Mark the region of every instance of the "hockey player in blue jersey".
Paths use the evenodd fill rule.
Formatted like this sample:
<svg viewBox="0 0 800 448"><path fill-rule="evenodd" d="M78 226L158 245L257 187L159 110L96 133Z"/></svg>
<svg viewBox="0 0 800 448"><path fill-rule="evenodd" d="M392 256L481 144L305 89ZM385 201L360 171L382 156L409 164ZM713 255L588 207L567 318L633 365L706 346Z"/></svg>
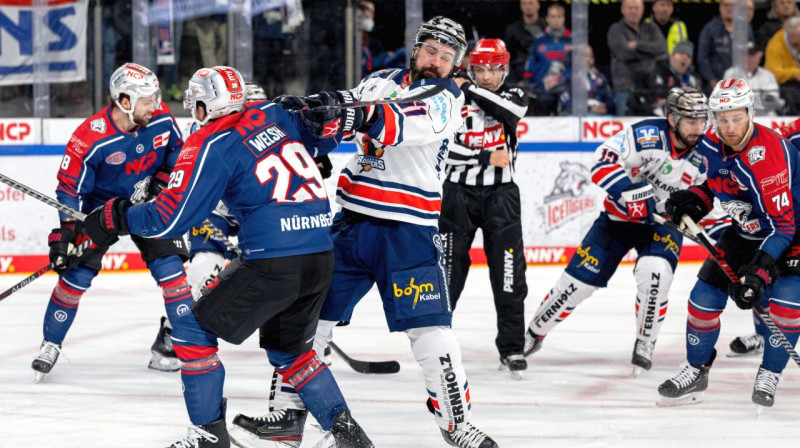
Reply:
<svg viewBox="0 0 800 448"><path fill-rule="evenodd" d="M706 260L698 273L698 279L690 294L686 333L687 362L677 375L661 384L657 390L663 398L659 403L663 405L700 403L708 384L709 372L716 356L715 344L720 334L720 317L730 296L741 309L750 309L758 301L794 347L800 334L800 235L797 231L796 217L800 209L794 198L800 196L800 157L796 148L769 128L754 123L754 95L744 79L727 79L717 83L709 98L711 126L697 146L708 172L708 180L699 186L672 193L666 205L666 210L673 222L680 223L685 215L696 222L708 214L715 196L735 223L718 239L716 245L742 282L734 284L720 267L711 259ZM751 399L759 407L772 407L780 376L788 361L788 355L778 341L773 338L764 346L762 362L757 372Z"/></svg>
<svg viewBox="0 0 800 448"><path fill-rule="evenodd" d="M670 193L705 181L706 171L699 156L693 149L704 129L708 109L706 98L701 92L691 88L673 88L669 93L665 107L666 118L646 119L622 130L595 150L597 162L592 170L592 181L608 192L602 212L580 244L564 272L541 303L529 325L526 337L525 356L541 349L544 338L554 327L572 313L576 306L589 297L598 289L605 287L624 256L634 247L638 254L634 274L637 286L636 301L637 334L631 361L634 366L634 376L651 367L653 350L667 311L668 294L681 249L682 235L669 227L654 223L653 214L664 212L664 204Z"/></svg>
<svg viewBox="0 0 800 448"><path fill-rule="evenodd" d="M118 196L129 197L137 193L137 186L151 176L166 176L174 164L183 143L176 122L166 105L161 103L158 78L145 67L130 63L117 68L110 78L111 104L84 121L70 137L58 174L58 186L56 193L59 202L87 213L109 199ZM109 246L94 244L80 257L69 256L70 248L78 245L82 239L80 222L62 212L60 216L61 225L49 235L50 259L60 278L52 293L44 318L44 337L39 354L32 364L37 383L50 372L58 358L62 343L76 316L81 299L102 267L102 258ZM188 254L182 238L147 239L132 237L155 281L162 288L166 311L170 322L174 322L178 315L189 310L192 302L183 266ZM152 350L151 368L168 371L178 371L179 364L169 339L170 331L163 317L160 329Z"/></svg>
<svg viewBox="0 0 800 448"><path fill-rule="evenodd" d="M240 224L237 244L243 253L220 274L218 285L200 295L191 313L182 315L172 334L175 351L180 359L185 401L192 425L185 440L174 443L171 447L228 448L231 441L225 423L226 403L222 396L225 370L217 355L217 337L238 345L259 328L261 346L265 348L270 362L295 389L307 407L338 447L367 448L373 445L353 418L330 371L311 349L319 311L330 283L333 265L330 206L319 170L311 157L331 151L344 131L361 123L359 110L347 109L343 120L340 112L288 112L270 101L245 106L246 96L241 75L229 66L201 69L194 74L185 93L184 104L201 128L189 137L170 176L169 185L152 202L133 206L124 198L111 199L88 216L83 227L93 240L109 244L129 233L149 238L179 235L208 216L221 199Z"/></svg>
<svg viewBox="0 0 800 448"><path fill-rule="evenodd" d="M498 445L470 422L471 406L469 388L458 342L451 327L451 312L442 242L438 229L445 158L454 134L462 125L461 110L465 97L451 78L467 49L462 25L443 17L436 17L422 24L416 35L410 69L383 70L366 77L352 90L333 93L340 102L350 97L362 101L415 94L429 85L443 82L447 87L443 92L421 101L366 107L364 124L355 136L361 148L343 169L338 180L337 200L344 208L334 221L333 237L336 260L331 288L323 307L315 341L316 352L322 352L332 337L332 331L339 321L349 321L353 308L375 284L379 287L389 331L404 331L410 339L412 351L422 370L432 412L447 444L460 447L492 448ZM305 409L287 408L268 414L274 424L290 416L304 415ZM247 416L248 429L257 437L257 425ZM275 391L292 388L284 381ZM296 428L302 434L302 424Z"/></svg>

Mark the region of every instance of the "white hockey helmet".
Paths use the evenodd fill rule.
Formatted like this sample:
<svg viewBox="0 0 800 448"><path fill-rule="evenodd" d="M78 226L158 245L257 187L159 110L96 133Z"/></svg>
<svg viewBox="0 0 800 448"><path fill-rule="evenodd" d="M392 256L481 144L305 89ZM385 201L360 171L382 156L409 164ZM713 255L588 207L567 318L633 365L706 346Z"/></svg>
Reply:
<svg viewBox="0 0 800 448"><path fill-rule="evenodd" d="M263 101L268 99L265 92L261 86L254 82L246 82L245 85L247 101Z"/></svg>
<svg viewBox="0 0 800 448"><path fill-rule="evenodd" d="M234 68L225 66L217 66L210 68L203 68L197 71L190 80L184 95L184 108L190 110L195 121L199 126L203 126L212 120L244 110L247 98L243 76ZM197 104L202 102L205 107L206 115L203 120L198 120L196 113Z"/></svg>
<svg viewBox="0 0 800 448"><path fill-rule="evenodd" d="M709 115L710 121L715 133L719 136L718 128L716 118L716 113L726 111L742 109L746 109L749 120L748 131L745 135L746 138L753 125L755 115L754 102L754 94L745 79L740 79L733 78L722 80L717 83L709 97Z"/></svg>
<svg viewBox="0 0 800 448"><path fill-rule="evenodd" d="M428 39L431 38L442 44L452 47L455 51L454 70L460 65L467 49L467 43L465 33L462 25L448 18L441 16L436 16L420 26L416 34L414 48L418 47Z"/></svg>
<svg viewBox="0 0 800 448"><path fill-rule="evenodd" d="M156 109L160 108L161 98L161 93L158 79L156 75L145 67L138 64L130 63L126 63L114 71L110 79L109 89L112 101L124 112L128 115L131 121L133 121L133 112L137 102L140 98L154 96L156 104ZM120 96L123 94L127 95L130 101L130 109L123 108L120 102Z"/></svg>

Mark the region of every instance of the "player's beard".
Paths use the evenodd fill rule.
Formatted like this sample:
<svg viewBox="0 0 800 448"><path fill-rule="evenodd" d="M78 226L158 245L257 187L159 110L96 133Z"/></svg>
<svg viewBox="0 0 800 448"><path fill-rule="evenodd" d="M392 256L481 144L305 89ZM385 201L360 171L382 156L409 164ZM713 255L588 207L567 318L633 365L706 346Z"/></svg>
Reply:
<svg viewBox="0 0 800 448"><path fill-rule="evenodd" d="M413 63L411 69L411 75L410 77L413 83L422 79L433 79L442 78L439 72L435 69L431 67L423 67L422 69L418 69Z"/></svg>
<svg viewBox="0 0 800 448"><path fill-rule="evenodd" d="M147 115L139 116L134 115L134 123L135 123L140 126L147 126L151 118L151 117Z"/></svg>

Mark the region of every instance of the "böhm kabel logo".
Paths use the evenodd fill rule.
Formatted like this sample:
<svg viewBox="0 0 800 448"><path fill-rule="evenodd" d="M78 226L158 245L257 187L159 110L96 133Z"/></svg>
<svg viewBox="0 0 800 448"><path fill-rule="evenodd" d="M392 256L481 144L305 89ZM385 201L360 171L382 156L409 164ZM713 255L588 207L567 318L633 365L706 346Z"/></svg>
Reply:
<svg viewBox="0 0 800 448"><path fill-rule="evenodd" d="M415 284L415 277L411 277L409 282L404 288L398 288L397 283L393 283L394 294L396 298L409 297L413 297L412 309L415 309L419 301L440 300L440 293L434 293L434 285L431 283L427 283Z"/></svg>

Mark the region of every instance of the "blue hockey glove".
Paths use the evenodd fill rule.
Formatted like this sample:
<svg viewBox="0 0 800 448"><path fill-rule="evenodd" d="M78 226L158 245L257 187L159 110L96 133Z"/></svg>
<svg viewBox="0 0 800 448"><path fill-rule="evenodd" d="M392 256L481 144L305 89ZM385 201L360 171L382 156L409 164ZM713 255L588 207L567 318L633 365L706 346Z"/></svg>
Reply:
<svg viewBox="0 0 800 448"><path fill-rule="evenodd" d="M764 251L758 250L749 264L742 266L737 273L740 279L740 283L731 283L729 286L729 294L739 308L746 310L752 308L754 303L758 303L762 296L763 291L777 275L776 263L775 259Z"/></svg>
<svg viewBox="0 0 800 448"><path fill-rule="evenodd" d="M621 192L621 197L625 202L628 218L648 224L654 224L654 219L653 214L655 211L655 206L654 191L652 186L645 182L639 182L631 185Z"/></svg>
<svg viewBox="0 0 800 448"><path fill-rule="evenodd" d="M98 207L88 215L84 221L84 232L91 238L92 242L98 246L109 246L117 242L120 236L128 235L129 231L125 217L124 212L131 204L128 200L119 197L110 200Z"/></svg>

